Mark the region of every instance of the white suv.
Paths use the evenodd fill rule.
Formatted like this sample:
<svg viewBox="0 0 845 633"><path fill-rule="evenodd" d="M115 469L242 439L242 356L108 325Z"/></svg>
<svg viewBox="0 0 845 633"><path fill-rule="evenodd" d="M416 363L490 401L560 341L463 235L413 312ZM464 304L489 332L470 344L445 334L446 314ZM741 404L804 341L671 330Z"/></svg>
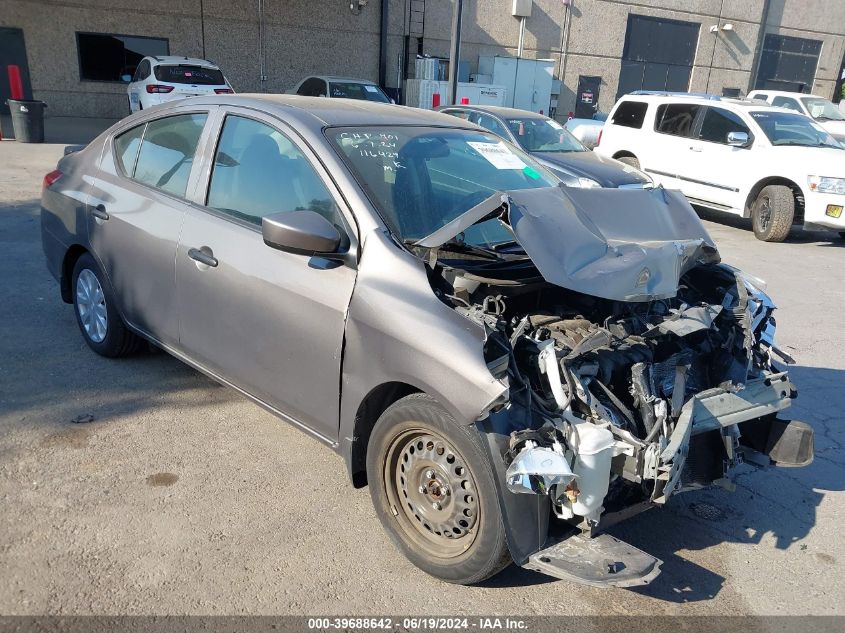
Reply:
<svg viewBox="0 0 845 633"><path fill-rule="evenodd" d="M174 56L149 56L143 58L137 67L127 89L129 99L130 111L134 112L167 102L199 95L234 93L233 89L219 68L213 63L207 60Z"/></svg>
<svg viewBox="0 0 845 633"><path fill-rule="evenodd" d="M595 151L642 169L667 188L680 189L692 203L752 218L755 236L764 241L784 241L793 224L816 225L838 231L845 238L845 148L812 119L790 110L773 107L759 101L732 99L704 95L639 92L623 96L613 108L604 127Z"/></svg>

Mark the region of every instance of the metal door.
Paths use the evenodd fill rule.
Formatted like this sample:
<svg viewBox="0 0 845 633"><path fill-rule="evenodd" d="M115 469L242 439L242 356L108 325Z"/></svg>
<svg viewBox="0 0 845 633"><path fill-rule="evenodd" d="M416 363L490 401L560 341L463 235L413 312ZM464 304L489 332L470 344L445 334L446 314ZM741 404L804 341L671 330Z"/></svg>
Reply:
<svg viewBox="0 0 845 633"><path fill-rule="evenodd" d="M598 108L599 98L602 78L598 76L586 76L580 75L576 97L575 118L591 119Z"/></svg>
<svg viewBox="0 0 845 633"><path fill-rule="evenodd" d="M17 65L20 69L24 93L24 99L32 99L32 94L23 31L17 28L0 27L0 114L9 115L10 111L5 101L11 97L6 68L10 65Z"/></svg>

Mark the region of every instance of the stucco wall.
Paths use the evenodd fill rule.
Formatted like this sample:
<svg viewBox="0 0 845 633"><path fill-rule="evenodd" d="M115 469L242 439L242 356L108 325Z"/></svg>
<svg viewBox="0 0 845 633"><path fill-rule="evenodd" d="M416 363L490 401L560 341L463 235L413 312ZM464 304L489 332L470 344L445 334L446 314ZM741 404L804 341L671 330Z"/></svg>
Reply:
<svg viewBox="0 0 845 633"><path fill-rule="evenodd" d="M265 0L266 82L260 78L258 0L1 0L0 25L23 28L35 98L48 101L50 115L123 116L127 111L126 86L120 83L80 81L75 33L84 31L168 38L171 55L203 56L218 62L237 91L285 92L306 74L336 74L378 79L380 0L372 0L356 15L345 0ZM574 107L579 74L602 76L599 109L609 111L616 97L629 13L695 22L701 25L689 89L719 93L725 88L752 89L760 46L767 31L823 41L813 92L832 97L845 49L845 3L841 0L770 0L764 27L765 0L573 0L566 56L561 55L567 9L561 0L535 0L526 25L524 56L555 59L555 75L563 71L563 86L557 113L563 116ZM413 61L421 35L423 53L448 57L453 3L448 0L389 0L386 86L396 87L401 58L409 34L409 75L413 77ZM476 73L479 55L516 55L520 21L510 15L512 0L465 0L462 57ZM731 23L734 30L710 33L711 25Z"/></svg>

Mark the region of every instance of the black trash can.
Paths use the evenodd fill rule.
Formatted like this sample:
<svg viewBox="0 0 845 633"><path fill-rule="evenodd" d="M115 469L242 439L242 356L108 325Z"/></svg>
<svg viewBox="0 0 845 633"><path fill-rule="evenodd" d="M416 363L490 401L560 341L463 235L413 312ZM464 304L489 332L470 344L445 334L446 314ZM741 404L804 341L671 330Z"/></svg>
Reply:
<svg viewBox="0 0 845 633"><path fill-rule="evenodd" d="M24 100L16 100L8 99L7 103L10 109L15 140L24 143L42 143L44 139L44 110L48 105L42 101Z"/></svg>

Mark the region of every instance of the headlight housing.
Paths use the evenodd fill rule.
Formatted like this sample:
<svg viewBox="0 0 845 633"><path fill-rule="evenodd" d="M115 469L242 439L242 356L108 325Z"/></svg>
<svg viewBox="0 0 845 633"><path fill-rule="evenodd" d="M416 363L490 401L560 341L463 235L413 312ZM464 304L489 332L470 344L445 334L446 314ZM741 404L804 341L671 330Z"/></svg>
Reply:
<svg viewBox="0 0 845 633"><path fill-rule="evenodd" d="M577 180L579 187L584 188L601 188L601 184L592 179L584 177L579 177Z"/></svg>
<svg viewBox="0 0 845 633"><path fill-rule="evenodd" d="M845 178L817 176L810 175L807 180L809 189L814 192L838 194L845 194Z"/></svg>

